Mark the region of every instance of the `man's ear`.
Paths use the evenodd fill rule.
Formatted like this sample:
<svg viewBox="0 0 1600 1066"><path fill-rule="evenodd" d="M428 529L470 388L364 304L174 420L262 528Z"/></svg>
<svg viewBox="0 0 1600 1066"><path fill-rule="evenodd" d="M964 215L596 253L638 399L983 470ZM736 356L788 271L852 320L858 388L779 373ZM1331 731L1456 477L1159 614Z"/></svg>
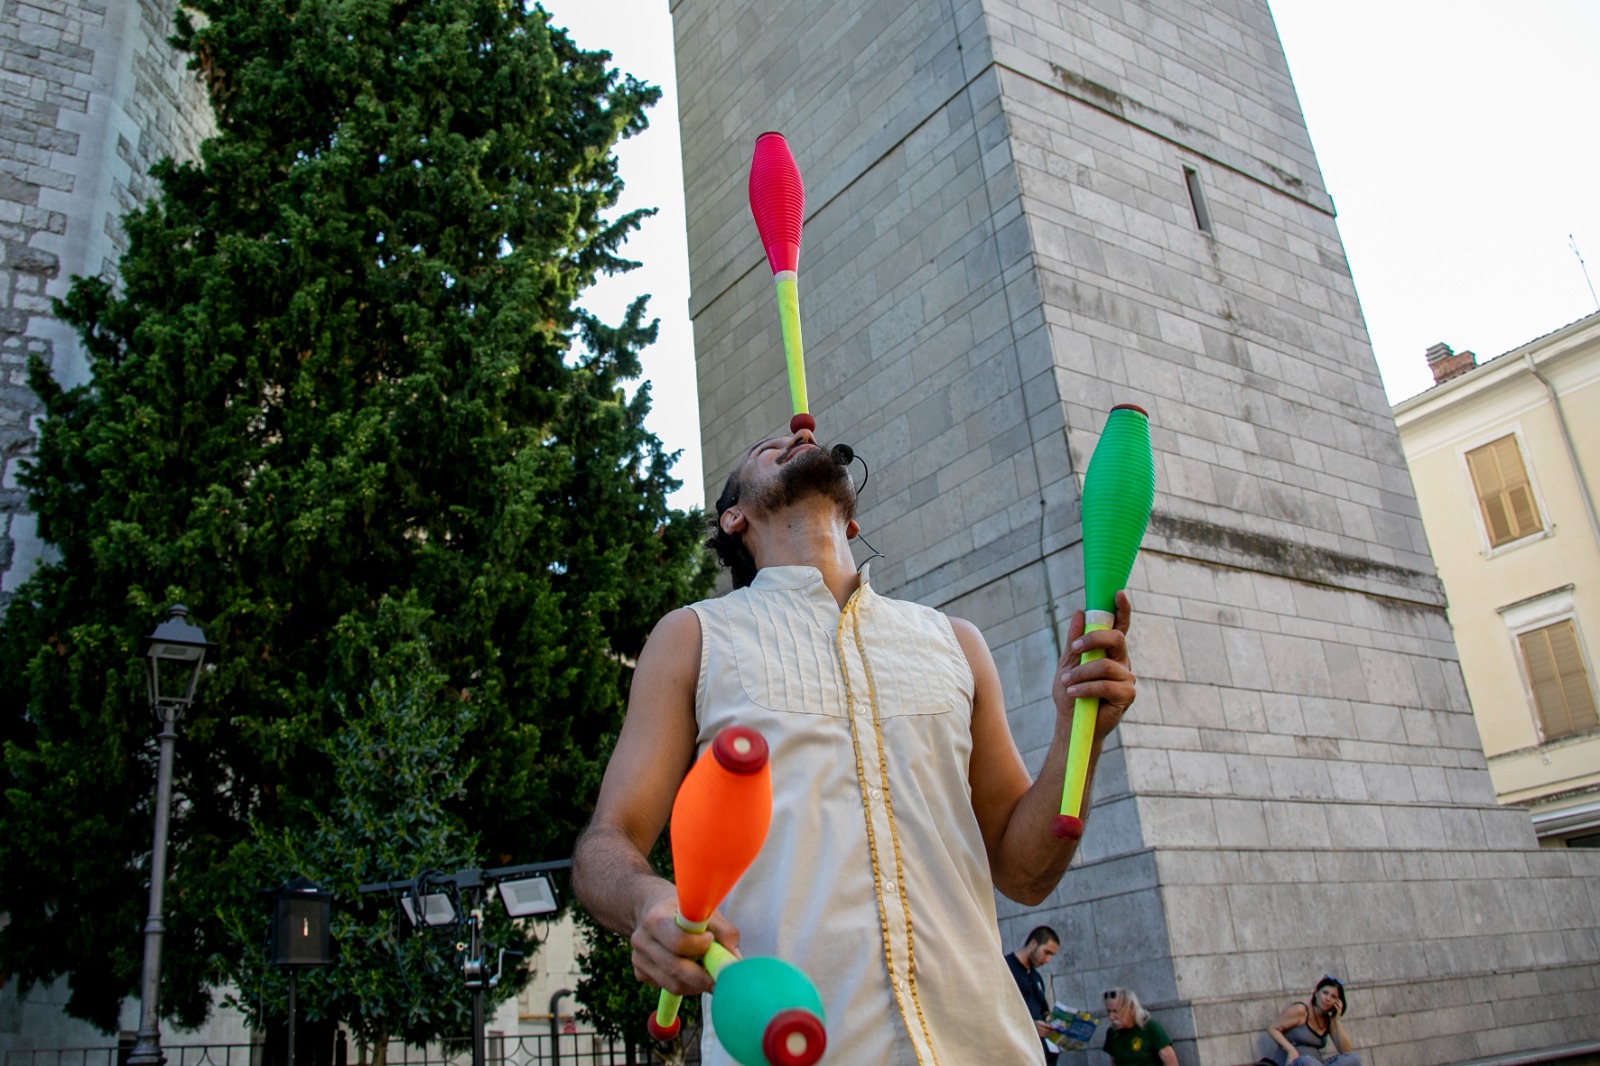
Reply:
<svg viewBox="0 0 1600 1066"><path fill-rule="evenodd" d="M846 530L847 539L853 539L860 533L860 528L858 524L854 519L850 519L847 523Z"/></svg>
<svg viewBox="0 0 1600 1066"><path fill-rule="evenodd" d="M719 526L725 534L733 535L743 531L748 526L748 520L738 508L732 507L725 511L719 518Z"/></svg>

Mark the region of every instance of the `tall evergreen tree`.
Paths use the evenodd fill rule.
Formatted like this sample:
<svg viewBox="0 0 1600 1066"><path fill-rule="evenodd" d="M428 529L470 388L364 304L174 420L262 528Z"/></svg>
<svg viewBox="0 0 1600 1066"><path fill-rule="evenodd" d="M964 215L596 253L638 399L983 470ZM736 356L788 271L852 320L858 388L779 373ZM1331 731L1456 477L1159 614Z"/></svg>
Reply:
<svg viewBox="0 0 1600 1066"><path fill-rule="evenodd" d="M251 824L280 829L334 796L325 736L341 724L326 693L365 691L385 600L415 609L434 664L473 711L459 750L472 764L455 804L489 865L563 857L584 820L621 713L627 669L654 617L703 590L696 517L667 509L670 458L643 425L649 393L622 393L654 331L640 298L617 325L600 322L575 302L595 276L632 267L618 252L641 213L609 218L620 190L612 146L641 128L658 91L609 69L607 53L584 51L521 0L186 0L177 38L208 85L219 128L195 165L158 165L159 198L128 217L118 285L78 278L61 309L86 344L92 380L64 391L36 361L30 378L47 411L27 485L42 534L60 553L17 593L0 628L0 714L5 732L5 833L0 835L0 967L28 984L66 974L72 1012L110 1030L121 998L137 988L150 832L154 747L137 646L167 603L185 602L222 652L180 727L161 1008L181 1024L198 1023L231 942L218 910L253 872L234 857Z"/></svg>

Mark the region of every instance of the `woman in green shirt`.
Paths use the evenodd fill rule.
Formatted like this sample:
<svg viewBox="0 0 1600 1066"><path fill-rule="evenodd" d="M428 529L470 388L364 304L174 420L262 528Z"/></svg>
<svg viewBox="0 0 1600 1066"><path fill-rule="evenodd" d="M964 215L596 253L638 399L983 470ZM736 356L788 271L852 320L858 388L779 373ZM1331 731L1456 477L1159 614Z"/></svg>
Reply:
<svg viewBox="0 0 1600 1066"><path fill-rule="evenodd" d="M1134 992L1124 987L1105 991L1104 1000L1111 1026L1107 1033L1104 1048L1114 1066L1179 1066L1170 1040L1160 1023L1151 1018Z"/></svg>

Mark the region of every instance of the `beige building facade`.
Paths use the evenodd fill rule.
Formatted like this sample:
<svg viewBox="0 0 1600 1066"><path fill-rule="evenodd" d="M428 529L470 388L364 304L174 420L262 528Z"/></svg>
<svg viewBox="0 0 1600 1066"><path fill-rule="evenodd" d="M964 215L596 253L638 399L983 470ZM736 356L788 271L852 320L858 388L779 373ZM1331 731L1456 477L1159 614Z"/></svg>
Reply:
<svg viewBox="0 0 1600 1066"><path fill-rule="evenodd" d="M1502 804L1527 808L1544 847L1600 847L1600 684L1600 522L1596 516L1594 476L1600 472L1600 316L1599 312L1480 365L1439 345L1429 351L1439 384L1393 409L1428 537L1444 588L1463 673L1497 797Z"/></svg>

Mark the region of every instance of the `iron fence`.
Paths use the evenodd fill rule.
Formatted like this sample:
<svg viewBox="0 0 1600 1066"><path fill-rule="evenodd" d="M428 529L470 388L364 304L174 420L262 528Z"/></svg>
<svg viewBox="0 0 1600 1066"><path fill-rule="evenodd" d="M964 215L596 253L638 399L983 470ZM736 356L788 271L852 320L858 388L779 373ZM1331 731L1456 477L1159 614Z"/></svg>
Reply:
<svg viewBox="0 0 1600 1066"><path fill-rule="evenodd" d="M555 1034L486 1034L484 1066L655 1066L662 1061L651 1050L648 1042L626 1045L588 1030ZM271 1056L265 1044L162 1045L168 1066L282 1066L282 1050ZM124 1066L132 1045L106 1047L11 1050L5 1053L4 1066ZM471 1066L471 1043L467 1037L419 1048L395 1042L388 1045L388 1066ZM356 1049L350 1047L346 1056L304 1047L297 1059L340 1066L356 1066ZM697 1066L701 1062L696 1034L687 1032L682 1066Z"/></svg>
<svg viewBox="0 0 1600 1066"><path fill-rule="evenodd" d="M8 1050L5 1054L5 1066L123 1066L132 1049L131 1043L122 1046L17 1050ZM246 1043L215 1045L162 1045L168 1066L263 1066L263 1045Z"/></svg>
<svg viewBox="0 0 1600 1066"><path fill-rule="evenodd" d="M627 1045L592 1032L579 1031L557 1034L487 1035L485 1043L485 1066L653 1066L662 1061L650 1051L648 1042ZM388 1049L388 1066L471 1066L471 1042L463 1039L421 1049L394 1043ZM694 1033L688 1031L684 1042L686 1054L680 1061L685 1066L697 1066L700 1062L698 1043Z"/></svg>

